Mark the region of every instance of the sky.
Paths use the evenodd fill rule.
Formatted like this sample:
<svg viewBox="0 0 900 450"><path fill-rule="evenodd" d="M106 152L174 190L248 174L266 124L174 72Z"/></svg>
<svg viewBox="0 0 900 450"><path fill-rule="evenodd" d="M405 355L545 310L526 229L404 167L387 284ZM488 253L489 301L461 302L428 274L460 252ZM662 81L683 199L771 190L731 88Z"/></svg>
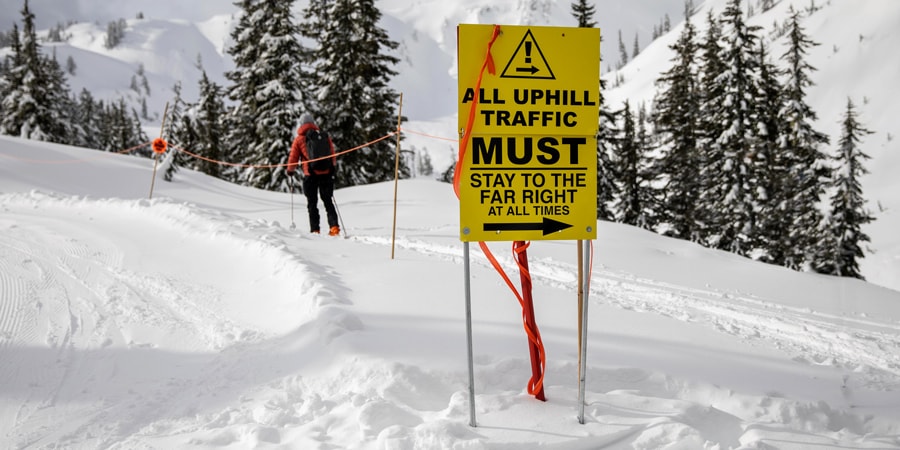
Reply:
<svg viewBox="0 0 900 450"><path fill-rule="evenodd" d="M155 178L152 160L0 137L0 448L219 448L492 449L521 448L609 449L900 448L900 259L895 234L900 196L889 179L897 166L889 95L875 95L900 73L884 56L896 41L897 8L886 2L860 8L856 2L834 0L808 22L823 45L815 56L821 82L815 101L825 122L832 121L831 99L870 98L862 112L876 131L866 148L873 157L868 194L886 208L870 231L878 253L867 255L862 268L871 282L790 271L619 224L601 222L592 248L586 360L585 425L578 422L577 254L575 241L534 241L528 249L538 324L546 351L545 403L526 393L531 366L519 302L475 245L470 255L476 427L469 424L463 247L459 238L459 205L450 186L426 177L398 182L395 231L392 182L341 189L335 193L344 234L336 238L308 234L303 195L257 191L183 170L170 182ZM115 52L99 51L94 28L86 27L58 50L93 58L76 83L113 87L133 69L129 61L171 61L153 70L156 93L181 70L169 53L178 41L212 61L223 33L213 20L197 25L151 19L136 25L132 45ZM452 68L454 55L438 37L455 26L432 23L436 17L412 8L385 21L405 36L410 61L428 55ZM411 145L453 148L442 138L451 135L457 119L436 100L429 115L424 101L406 127ZM609 96L649 95L645 84L667 59L662 40L623 70L627 82ZM508 242L489 245L507 272L517 280ZM444 3L428 4L454 20L474 12ZM479 14L501 19L512 16L519 4L484 9ZM453 84L452 69L440 70Z"/></svg>

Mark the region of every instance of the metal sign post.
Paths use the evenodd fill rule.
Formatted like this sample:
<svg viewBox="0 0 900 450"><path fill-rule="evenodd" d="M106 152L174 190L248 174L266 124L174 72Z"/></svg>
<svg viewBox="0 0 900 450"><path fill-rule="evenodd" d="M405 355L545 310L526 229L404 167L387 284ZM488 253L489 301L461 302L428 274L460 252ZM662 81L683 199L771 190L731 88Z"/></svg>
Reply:
<svg viewBox="0 0 900 450"><path fill-rule="evenodd" d="M466 320L467 347L469 384L468 388L469 394L470 418L469 426L476 427L474 383L474 371L473 350L472 327L471 300L470 265L469 242L464 242L464 247L463 251L464 255L465 298Z"/></svg>
<svg viewBox="0 0 900 450"><path fill-rule="evenodd" d="M590 241L585 240L578 243L583 246L584 250L578 253L583 257L584 275L581 284L581 299L582 297L580 316L581 320L580 329L579 382L579 392L578 396L579 410L578 420L581 425L585 423L584 413L585 409L586 373L587 339L588 314L589 282L591 277L590 262Z"/></svg>

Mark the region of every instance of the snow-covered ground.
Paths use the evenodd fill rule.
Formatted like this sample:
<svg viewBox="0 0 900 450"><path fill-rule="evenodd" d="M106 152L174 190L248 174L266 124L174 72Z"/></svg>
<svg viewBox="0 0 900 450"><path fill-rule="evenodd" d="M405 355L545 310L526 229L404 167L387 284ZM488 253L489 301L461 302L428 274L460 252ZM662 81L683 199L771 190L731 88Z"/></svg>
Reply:
<svg viewBox="0 0 900 450"><path fill-rule="evenodd" d="M171 183L158 179L149 200L153 161L0 136L0 448L416 448L715 449L900 448L900 207L897 106L894 81L900 73L895 51L900 3L890 0L831 0L807 20L807 29L821 45L811 54L817 86L809 92L824 131L832 135L848 95L856 101L863 122L876 132L862 144L872 158L864 187L878 220L868 228L875 252L861 262L869 283L794 272L617 224L598 223L589 308L586 425L577 422L576 243L540 240L529 247L537 319L547 351L546 403L526 395L530 363L519 303L476 247L471 251L477 427L469 427L462 250L458 235L458 204L449 185L426 179L400 181L395 256L391 259L393 182L336 191L347 239L308 235L303 196L252 190L182 170ZM71 54L79 66L71 88L89 87L100 98L125 94L139 62L145 65L151 88L151 115L170 99L173 80L184 78L184 99L195 97L198 58L213 77L222 77L232 2L199 2L184 12L170 2L30 1L40 17L53 11L80 19L98 13L96 20L74 26L70 43L45 45L63 62ZM429 151L439 172L452 161L455 143L431 137L453 137L456 122L455 27L457 22L570 25L569 2L532 1L460 2L381 0L385 26L401 44L402 66L395 83L405 93L406 145ZM610 102L651 97L653 80L671 57L666 47L681 29L676 27L622 70L627 83L606 93ZM599 8L597 20L652 25L661 11L644 2L625 2L646 12L641 20ZM109 51L101 46L106 20L130 19L123 47ZM768 27L791 4L803 9L808 0L785 0L755 22ZM514 270L508 243L490 244L509 272ZM20 0L0 0L3 18L19 19ZM725 0L708 0L701 5L720 9ZM604 31L605 44L616 44L614 34ZM147 19L132 20L139 9Z"/></svg>
<svg viewBox="0 0 900 450"><path fill-rule="evenodd" d="M172 183L157 180L149 200L153 163L145 159L0 137L0 448L577 448L900 448L900 292L856 280L797 273L617 224L599 223L590 291L585 425L578 424L577 381L576 243L539 240L529 248L537 318L547 352L546 403L526 394L530 365L520 305L479 251L471 252L477 427L469 427L462 251L458 236L458 204L449 185L426 179L400 181L395 258L391 259L393 182L336 191L347 238L308 235L303 196L252 190L183 170ZM507 244L491 244L508 270L514 270Z"/></svg>

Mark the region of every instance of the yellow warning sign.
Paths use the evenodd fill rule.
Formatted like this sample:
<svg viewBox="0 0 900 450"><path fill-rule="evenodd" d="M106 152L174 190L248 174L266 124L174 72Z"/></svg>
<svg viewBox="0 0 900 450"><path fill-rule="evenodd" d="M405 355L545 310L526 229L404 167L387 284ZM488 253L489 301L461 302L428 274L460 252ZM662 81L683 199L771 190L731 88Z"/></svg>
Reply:
<svg viewBox="0 0 900 450"><path fill-rule="evenodd" d="M459 174L460 216L460 236L462 241L584 240L596 238L597 144L596 137L599 125L599 29L501 25L499 35L485 56L494 30L494 25L460 25L458 29L459 73L459 135L467 137ZM482 72L482 67L495 66L495 73Z"/></svg>

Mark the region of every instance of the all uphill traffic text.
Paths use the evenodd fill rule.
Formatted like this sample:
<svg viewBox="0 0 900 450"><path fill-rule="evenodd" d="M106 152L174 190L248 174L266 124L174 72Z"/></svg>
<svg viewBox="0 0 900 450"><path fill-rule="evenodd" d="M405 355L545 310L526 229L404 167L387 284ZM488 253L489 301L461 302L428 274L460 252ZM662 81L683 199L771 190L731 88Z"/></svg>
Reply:
<svg viewBox="0 0 900 450"><path fill-rule="evenodd" d="M483 125L489 127L494 126L517 127L544 127L569 128L576 127L578 114L574 111L526 110L484 109L479 111L483 121ZM588 106L596 106L596 102L590 98L590 91L585 91L550 89L513 89L512 94L513 104L535 106L571 106L575 107ZM484 88L480 88L478 96L479 105L506 105L508 101L502 97L501 90L496 88L486 92ZM475 92L474 88L467 88L462 99L463 104L469 103L475 100Z"/></svg>

